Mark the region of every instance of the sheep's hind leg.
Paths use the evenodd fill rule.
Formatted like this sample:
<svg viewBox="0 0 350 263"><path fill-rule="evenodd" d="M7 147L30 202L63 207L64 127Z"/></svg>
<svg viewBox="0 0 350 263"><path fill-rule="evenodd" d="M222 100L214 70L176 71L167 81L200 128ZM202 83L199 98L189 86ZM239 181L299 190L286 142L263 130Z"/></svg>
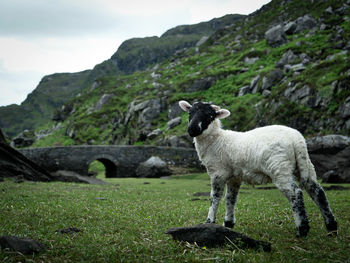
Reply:
<svg viewBox="0 0 350 263"><path fill-rule="evenodd" d="M322 214L328 232L336 235L337 233L337 222L331 210L325 193L323 189L317 182L317 181L309 179L305 185L305 188L308 193L313 200L319 208Z"/></svg>
<svg viewBox="0 0 350 263"><path fill-rule="evenodd" d="M212 177L211 178L211 189L210 198L211 204L209 210L208 216L206 222L207 223L215 223L216 221L216 216L220 200L221 200L223 193L225 184L220 176L214 176Z"/></svg>
<svg viewBox="0 0 350 263"><path fill-rule="evenodd" d="M239 190L240 186L240 182L232 181L232 180L227 183L227 189L225 198L226 200L226 211L224 225L226 227L233 228L235 224L235 220L234 209L236 203Z"/></svg>
<svg viewBox="0 0 350 263"><path fill-rule="evenodd" d="M289 180L291 181L287 181L275 183L279 190L286 196L289 201L291 205L296 226L297 230L297 232L296 236L299 237L303 237L307 236L308 233L310 228L308 219L304 204L303 195L301 188L299 188L293 180Z"/></svg>

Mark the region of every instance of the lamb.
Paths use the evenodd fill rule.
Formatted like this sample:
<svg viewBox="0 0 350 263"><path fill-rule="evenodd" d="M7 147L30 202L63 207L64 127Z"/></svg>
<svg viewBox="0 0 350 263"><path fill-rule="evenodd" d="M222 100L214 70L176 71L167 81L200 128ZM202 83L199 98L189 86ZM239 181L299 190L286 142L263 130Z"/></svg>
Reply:
<svg viewBox="0 0 350 263"><path fill-rule="evenodd" d="M230 112L215 105L208 103L197 102L192 105L182 100L178 104L183 110L189 113L188 133L194 140L195 147L199 158L206 168L211 180L211 190L210 197L211 203L206 223L215 223L219 203L226 184L227 188L225 197L226 209L224 226L233 228L235 223L234 208L241 183L256 184L262 184L273 182L277 187L287 198L291 205L296 226L296 237L306 237L309 231L309 223L304 204L302 189L305 189L320 210L329 233L337 235L337 222L331 210L324 191L317 181L314 167L310 160L307 150L305 139L297 130L285 126L275 125L262 127L246 132L238 132L222 129L220 119L228 117Z"/></svg>

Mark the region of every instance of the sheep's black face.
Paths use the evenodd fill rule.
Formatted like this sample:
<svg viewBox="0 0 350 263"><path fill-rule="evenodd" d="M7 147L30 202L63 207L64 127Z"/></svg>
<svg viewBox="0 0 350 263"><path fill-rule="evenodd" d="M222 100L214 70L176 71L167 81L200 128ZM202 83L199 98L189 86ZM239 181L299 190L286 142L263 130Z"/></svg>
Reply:
<svg viewBox="0 0 350 263"><path fill-rule="evenodd" d="M196 103L190 108L189 113L189 123L187 131L191 137L195 137L200 135L204 132L203 131L207 129L211 122L215 119L216 115L216 111L213 109L209 103L203 103L200 102Z"/></svg>

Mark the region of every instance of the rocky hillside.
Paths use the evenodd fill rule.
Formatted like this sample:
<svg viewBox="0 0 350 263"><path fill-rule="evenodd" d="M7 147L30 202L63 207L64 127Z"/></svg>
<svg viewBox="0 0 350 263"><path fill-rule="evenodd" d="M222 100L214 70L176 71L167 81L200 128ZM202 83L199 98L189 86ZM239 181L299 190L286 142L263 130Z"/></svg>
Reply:
<svg viewBox="0 0 350 263"><path fill-rule="evenodd" d="M123 42L111 59L118 69L124 73L128 74L145 69L150 65L161 62L185 48L193 47L201 38L203 41L219 29L222 29L243 18L245 16L236 14L234 15L229 15L219 18L215 18L209 21L193 25L186 25L178 26L167 31L160 37L134 38Z"/></svg>
<svg viewBox="0 0 350 263"><path fill-rule="evenodd" d="M329 0L317 1L273 0L258 11L241 20L236 21L232 26L219 29L207 39L203 39L194 46L176 53L167 60L157 63L145 70L133 73L99 78L91 88L84 91L81 95L65 104L57 114L62 116L35 133L42 138L35 142L34 146L84 144L146 144L180 146L191 146L190 140L186 134L186 115L181 113L177 105L179 99L210 101L231 111L231 116L223 121L224 127L242 131L269 124L283 124L296 128L307 136L321 135L333 133L350 135L350 67L349 60L350 38L350 1Z"/></svg>
<svg viewBox="0 0 350 263"><path fill-rule="evenodd" d="M0 107L0 127L10 136L16 135L24 130L29 130L34 129L42 125L51 119L55 109L59 108L70 99L75 97L84 90L93 86L96 79L107 76L118 75L131 74L136 71L143 70L150 65L163 61L171 56L178 51L185 48L192 47L202 38L208 37L217 30L225 27L244 17L243 15L226 15L226 16L197 24L180 26L169 30L160 37L151 37L130 39L122 43L122 44L111 58L95 66L93 69L75 73L62 73L45 76L34 91L28 95L27 99L20 105L12 105L4 107Z"/></svg>

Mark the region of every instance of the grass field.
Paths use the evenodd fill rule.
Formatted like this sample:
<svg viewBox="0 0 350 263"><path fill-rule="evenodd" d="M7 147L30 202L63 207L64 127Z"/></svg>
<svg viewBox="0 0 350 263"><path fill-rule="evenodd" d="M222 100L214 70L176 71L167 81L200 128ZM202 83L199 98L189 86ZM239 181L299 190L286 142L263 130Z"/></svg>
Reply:
<svg viewBox="0 0 350 263"><path fill-rule="evenodd" d="M47 245L47 250L36 255L25 256L11 251L0 251L0 262L176 262L350 262L350 191L327 191L327 195L339 223L339 234L336 238L328 236L319 211L308 196L304 195L311 226L311 230L307 238L295 239L295 227L289 203L276 189L263 190L247 186L242 186L236 209L237 223L235 229L256 239L272 242L272 252L268 253L249 249L243 250L230 245L218 248L199 247L194 244L181 243L164 234L167 228L194 225L205 221L209 204L208 196L198 197L192 195L197 192L209 192L210 188L207 175L197 174L187 176L181 176L170 179L105 179L111 184L105 185L90 185L67 183L41 183L25 182L20 184L10 181L0 182L0 235L13 235L32 238ZM81 232L70 234L62 234L55 231L69 227L80 228ZM224 202L221 202L218 214L218 223L222 224L224 217Z"/></svg>

